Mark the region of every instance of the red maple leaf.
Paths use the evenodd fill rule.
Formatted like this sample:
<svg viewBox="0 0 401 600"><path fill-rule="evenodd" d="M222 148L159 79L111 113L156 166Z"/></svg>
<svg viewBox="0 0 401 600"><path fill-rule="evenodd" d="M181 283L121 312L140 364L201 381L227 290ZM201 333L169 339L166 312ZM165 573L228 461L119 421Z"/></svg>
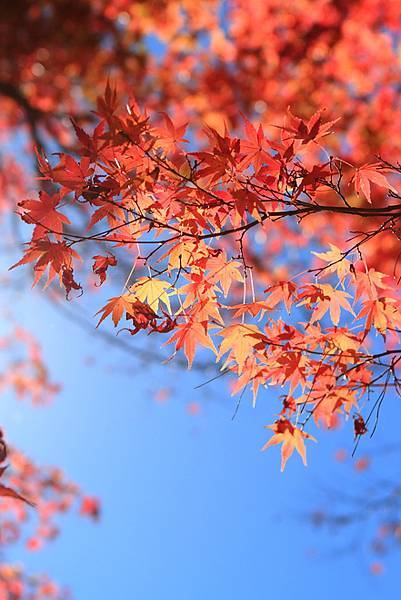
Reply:
<svg viewBox="0 0 401 600"><path fill-rule="evenodd" d="M29 199L19 202L18 205L22 210L18 211L21 217L26 223L35 225L33 232L32 239L38 239L49 233L54 235L56 239L62 239L63 231L63 225L71 223L67 216L61 213L56 210L61 201L60 194L49 195L44 191L40 191L38 200Z"/></svg>
<svg viewBox="0 0 401 600"><path fill-rule="evenodd" d="M101 286L106 280L107 275L106 274L108 267L112 267L117 265L117 260L114 256L110 254L111 255L105 256L99 255L93 256L94 262L92 269L95 274L99 276L99 286Z"/></svg>
<svg viewBox="0 0 401 600"><path fill-rule="evenodd" d="M352 180L354 183L355 189L358 195L362 193L370 204L371 202L371 187L372 183L380 187L388 189L397 192L397 191L388 181L381 171L377 171L381 164L377 163L367 164L357 168Z"/></svg>

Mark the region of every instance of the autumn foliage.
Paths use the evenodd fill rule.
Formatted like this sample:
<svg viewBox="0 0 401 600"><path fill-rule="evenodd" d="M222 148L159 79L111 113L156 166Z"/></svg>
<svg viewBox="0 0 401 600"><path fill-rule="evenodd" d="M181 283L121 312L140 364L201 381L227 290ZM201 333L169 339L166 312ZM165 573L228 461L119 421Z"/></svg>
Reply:
<svg viewBox="0 0 401 600"><path fill-rule="evenodd" d="M234 394L251 387L254 401L266 385L284 387L288 392L277 406L272 443L283 442L282 467L295 448L306 462L304 445L311 416L317 425L334 427L342 417L354 416L356 437L368 431L359 407L373 383L397 382L398 334L401 324L399 297L395 277L372 268L364 257L365 248L378 241L383 230L393 231L400 206L397 190L398 166L383 161L356 166L330 153L323 145L335 126L335 121L327 122L321 110L306 121L293 115L289 109L274 138L265 134L262 125L254 126L244 115L241 131L221 133L207 126L201 150L192 150L185 136L186 125L174 125L167 113L155 118L133 101L122 107L110 83L96 105L99 122L91 135L76 125L78 158L63 153L53 162L41 153L38 157L42 179L54 185L54 194L39 193L39 199L20 202L19 215L33 227L32 238L17 266L32 264L35 284L44 278L46 287L57 278L68 299L72 292L85 292L75 277L86 277L90 268L104 285L113 285L113 269L121 259L131 265L121 292L100 308L99 326L110 317L114 325L136 335L140 330L160 334L170 334L164 342L176 352L183 351L190 367L199 348L207 348L214 356L222 372L232 375ZM310 252L308 246L319 248L323 242L309 229L312 219L316 227L325 227L333 240L326 251ZM351 229L364 220L370 228L356 233L351 241L339 239L338 225ZM67 230L76 209L87 222L82 232ZM275 239L274 256L264 257L270 242L258 249L257 235ZM392 197L374 206L372 191L386 191ZM284 262L291 246L298 246L299 260ZM372 351L372 334L382 336L381 350ZM104 248L104 254L90 258L90 246Z"/></svg>
<svg viewBox="0 0 401 600"><path fill-rule="evenodd" d="M401 10L399 0L261 0L256 2L207 0L131 1L78 0L74 3L18 0L0 8L0 91L1 123L6 142L1 153L0 204L5 224L11 221L26 243L11 268L22 267L32 283L46 287L51 300L62 290L62 301L78 308L92 292L97 307L90 326L109 333L115 328L116 339L148 338L162 347L162 358L184 359L188 366L209 365L226 380L238 406L249 390L251 403L265 402L270 419L266 425L270 435L262 449L281 443L281 469L295 450L306 464L306 447L323 433L346 421L351 441L376 430L381 404L389 391L399 393L401 313L399 245L401 197L400 68ZM38 403L56 394L35 341L19 328L3 340L4 350L19 340L27 344L28 357L0 376L0 385ZM41 488L22 479L15 482L17 492L40 503ZM33 169L8 147L22 137ZM0 579L22 585L23 576L11 568ZM97 503L85 500L80 512L98 513ZM70 504L76 492L67 489Z"/></svg>

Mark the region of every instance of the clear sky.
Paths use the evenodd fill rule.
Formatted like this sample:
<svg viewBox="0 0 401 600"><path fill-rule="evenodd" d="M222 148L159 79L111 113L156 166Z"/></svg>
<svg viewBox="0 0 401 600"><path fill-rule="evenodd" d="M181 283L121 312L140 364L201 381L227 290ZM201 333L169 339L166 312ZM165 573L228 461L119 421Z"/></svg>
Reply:
<svg viewBox="0 0 401 600"><path fill-rule="evenodd" d="M306 521L305 514L334 501L321 492L331 486L340 491L358 492L373 475L370 471L360 474L333 461L334 451L340 447L352 448L351 422L346 430L329 434L320 433L318 445L308 444L309 467L305 470L298 456L289 461L285 474L280 473L278 448L261 454L260 449L269 434L261 427L273 419L269 401L279 392L273 389L262 394L255 410L248 399L243 401L234 422L231 417L237 400L230 398L224 379L195 391L194 387L208 378L204 373L191 373L168 366L145 365L102 342L97 336L90 336L58 315L40 291L32 294L28 288L12 297L13 309L24 326L38 334L54 379L63 383L63 390L52 406L36 409L3 397L1 421L10 439L40 463L60 465L69 477L102 500L103 512L98 524L71 515L61 520L62 535L44 550L32 554L17 546L6 558L25 563L30 571L48 572L56 581L70 585L77 600L108 599L169 600L320 599L356 598L375 599L381 594L393 597L398 580L398 554L386 559L386 573L378 578L369 573L370 556L364 546L349 551L350 537L318 532ZM369 446L383 444L394 417L392 399L384 405L380 426L374 441L362 440L361 456ZM163 404L155 402L155 390L167 387L174 389L171 398ZM200 402L202 409L199 415L191 416L185 408L189 402ZM391 457L390 474L400 476L397 456ZM355 533L362 543L367 533L363 522ZM138 347L145 337L129 340Z"/></svg>

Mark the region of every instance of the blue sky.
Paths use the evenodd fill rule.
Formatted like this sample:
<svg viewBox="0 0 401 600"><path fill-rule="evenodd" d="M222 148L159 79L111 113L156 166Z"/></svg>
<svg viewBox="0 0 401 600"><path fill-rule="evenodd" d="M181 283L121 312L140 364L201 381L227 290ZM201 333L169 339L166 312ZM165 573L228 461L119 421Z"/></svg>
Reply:
<svg viewBox="0 0 401 600"><path fill-rule="evenodd" d="M297 456L290 461L284 474L280 474L278 449L260 453L267 434L262 425L272 420L269 400L275 398L275 389L262 394L255 410L244 399L235 421L231 419L236 400L229 397L224 379L197 390L193 388L206 379L205 374L175 369L171 366L138 366L136 359L123 354L60 317L44 297L44 292L31 293L28 289L12 295L12 304L22 324L39 335L54 379L63 383L63 390L52 406L36 409L7 397L2 401L2 421L11 440L41 463L59 465L88 492L102 498L103 514L98 525L70 515L61 521L62 535L42 552L29 553L17 546L6 558L25 563L31 572L47 572L59 582L70 585L77 600L137 598L141 600L217 600L317 598L377 598L378 594L392 593L397 579L398 555L386 559L386 572L381 578L369 575L370 556L363 549L345 552L349 539L332 534L322 535L311 527L302 515L322 505L321 489L331 484L352 491L360 490L372 474L358 473L334 462L333 455L338 446L352 448L351 426L343 431L320 435L318 445L308 444L310 466L305 470ZM364 440L363 454L367 445L381 446L394 417L392 404L386 401L375 441ZM176 390L167 403L155 403L154 391L163 386ZM186 404L194 401L202 403L202 412L196 416L187 415ZM95 364L88 366L88 356L95 357ZM390 472L397 466L393 456Z"/></svg>

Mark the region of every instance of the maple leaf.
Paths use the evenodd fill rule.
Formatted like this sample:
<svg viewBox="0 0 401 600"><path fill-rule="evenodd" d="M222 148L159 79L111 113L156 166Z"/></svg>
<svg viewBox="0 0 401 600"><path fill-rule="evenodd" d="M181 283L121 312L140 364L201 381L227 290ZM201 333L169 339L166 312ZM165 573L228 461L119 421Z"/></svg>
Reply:
<svg viewBox="0 0 401 600"><path fill-rule="evenodd" d="M337 423L337 415L343 411L348 415L353 407L357 407L357 395L356 390L341 388L327 390L334 386L332 380L329 376L326 385L324 377L316 383L316 388L297 398L297 405L308 403L312 405L311 411L313 415L314 420L317 425L321 422L328 428L335 427Z"/></svg>
<svg viewBox="0 0 401 600"><path fill-rule="evenodd" d="M190 279L190 283L179 288L178 292L185 295L185 299L183 303L183 308L186 308L195 302L200 301L200 302L209 301L215 302L216 298L214 291L214 284L207 280L203 271L199 273L191 273L190 277L185 276L186 279Z"/></svg>
<svg viewBox="0 0 401 600"><path fill-rule="evenodd" d="M357 271L354 274L354 278L356 286L355 302L366 296L371 300L377 299L379 296L383 296L383 290L387 290L389 296L391 295L391 291L387 283L382 280L388 278L388 276L371 268L367 272Z"/></svg>
<svg viewBox="0 0 401 600"><path fill-rule="evenodd" d="M356 169L355 173L351 180L354 184L355 189L358 195L362 193L370 204L371 202L371 184L373 183L378 186L391 190L396 193L397 191L388 181L381 171L379 172L380 163L368 163Z"/></svg>
<svg viewBox="0 0 401 600"><path fill-rule="evenodd" d="M241 317L245 314L249 314L255 317L260 313L260 318L263 318L264 314L272 310L272 306L267 302L261 301L257 301L257 302L238 304L228 307L231 310L235 310L234 317Z"/></svg>
<svg viewBox="0 0 401 600"><path fill-rule="evenodd" d="M87 133L78 125L74 119L71 119L71 121L78 139L83 148L82 154L90 157L91 161L95 162L98 154L100 143L102 141L102 137L104 133L105 125L105 121L100 121L93 131L93 135L91 136Z"/></svg>
<svg viewBox="0 0 401 600"><path fill-rule="evenodd" d="M165 253L161 256L158 262L161 262L168 257L169 269L178 268L183 268L193 264L194 260L199 260L204 255L205 259L209 255L205 244L196 240L191 240L185 239L180 241L173 246Z"/></svg>
<svg viewBox="0 0 401 600"><path fill-rule="evenodd" d="M151 327L151 331L159 330L161 332L165 329L169 330L172 326L170 322L158 327L156 323L157 315L148 305L138 300L136 300L131 303L125 319L132 320L134 325L134 329L129 329L130 335L135 335L139 330Z"/></svg>
<svg viewBox="0 0 401 600"><path fill-rule="evenodd" d="M284 383L289 383L289 393L291 394L298 385L304 387L306 380L306 376L305 372L306 366L306 359L304 354L299 351L294 351L286 352L282 351L276 359L277 366L275 370L278 377L278 381L282 381Z"/></svg>
<svg viewBox="0 0 401 600"><path fill-rule="evenodd" d="M165 124L164 128L158 128L159 135L157 141L157 146L163 149L165 153L172 151L179 150L180 148L179 143L188 143L188 140L183 137L187 128L187 124L181 125L183 126L175 127L171 119L166 113L161 113Z"/></svg>
<svg viewBox="0 0 401 600"><path fill-rule="evenodd" d="M59 194L49 195L44 191L40 191L38 200L29 199L19 202L18 206L23 210L19 212L21 217L26 223L35 225L33 232L32 239L35 240L42 237L44 234L51 233L55 235L56 239L61 239L63 234L63 224L70 224L70 220L63 214L55 210L59 204L61 199Z"/></svg>
<svg viewBox="0 0 401 600"><path fill-rule="evenodd" d="M112 87L108 79L105 91L104 96L98 97L97 102L97 113L101 116L109 120L116 110L118 105L117 93L116 89Z"/></svg>
<svg viewBox="0 0 401 600"><path fill-rule="evenodd" d="M82 157L81 162L77 162L70 156L66 154L62 154L59 164L52 169L52 179L64 187L68 190L75 191L76 195L79 195L86 186L86 178L93 174L93 169L90 165L90 159L87 157Z"/></svg>
<svg viewBox="0 0 401 600"><path fill-rule="evenodd" d="M115 256L111 255L105 256L99 255L93 256L94 263L92 269L95 274L99 276L99 287L106 281L107 274L107 269L117 265L117 260Z"/></svg>
<svg viewBox="0 0 401 600"><path fill-rule="evenodd" d="M346 328L333 327L327 330L324 340L328 342L328 352L337 353L339 349L341 352L345 352L349 354L351 351L356 352L361 345L361 341L360 337L354 335Z"/></svg>
<svg viewBox="0 0 401 600"><path fill-rule="evenodd" d="M261 125L260 124L257 130L252 123L243 115L244 122L247 139L240 141L240 148L245 157L242 161L241 167L245 169L252 163L257 173L260 170L261 166L268 161L270 157L267 151L268 149L268 145Z"/></svg>
<svg viewBox="0 0 401 600"><path fill-rule="evenodd" d="M108 300L107 304L98 311L95 316L102 313L101 317L97 325L97 327L101 324L104 319L111 314L114 325L116 327L125 312L129 313L131 309L132 299L132 294L125 294L120 296L114 297Z"/></svg>
<svg viewBox="0 0 401 600"><path fill-rule="evenodd" d="M352 308L347 299L352 296L346 292L341 291L334 288L328 284L322 284L317 285L316 284L303 286L302 290L298 297L301 301L296 306L306 305L308 307L317 302L317 306L314 310L310 322L312 324L320 320L326 313L329 309L331 321L334 325L338 325L340 319L341 307L354 315Z"/></svg>
<svg viewBox="0 0 401 600"><path fill-rule="evenodd" d="M295 195L293 193L293 201L306 189L310 192L315 192L320 186L325 184L325 178L331 175L331 171L324 168L327 167L327 163L323 163L325 164L313 165L312 170L303 175L301 182L298 184Z"/></svg>
<svg viewBox="0 0 401 600"><path fill-rule="evenodd" d="M206 298L195 303L187 313L188 316L202 323L218 323L224 326L224 321L221 316L218 306L214 300L210 300ZM178 314L182 311L180 310L177 314Z"/></svg>
<svg viewBox="0 0 401 600"><path fill-rule="evenodd" d="M393 328L397 329L401 329L401 313L396 305L396 300L392 298L374 298L362 303L362 307L356 319L366 317L365 332L368 333L373 325L379 333L385 337L387 329Z"/></svg>
<svg viewBox="0 0 401 600"><path fill-rule="evenodd" d="M247 213L253 216L257 220L261 222L261 214L263 214L265 207L262 201L258 195L246 190L239 189L232 192L232 195L235 200L235 207L239 217L241 217L242 221L246 221ZM236 222L235 214L232 218L234 225Z"/></svg>
<svg viewBox="0 0 401 600"><path fill-rule="evenodd" d="M336 273L340 281L344 286L344 280L347 276L351 274L350 268L352 263L344 257L344 253L335 245L329 242L330 249L329 251L318 253L320 252L311 251L315 256L328 263L323 272L328 274L332 273Z"/></svg>
<svg viewBox="0 0 401 600"><path fill-rule="evenodd" d="M231 138L227 135L221 137L217 131L210 127L206 127L205 132L211 142L216 144L209 153L205 151L190 153L201 161L202 167L198 173L199 177L205 178L211 182L216 182L220 179L223 179L229 169L236 164L236 159L240 151L240 140L235 138Z"/></svg>
<svg viewBox="0 0 401 600"><path fill-rule="evenodd" d="M256 407L256 399L259 388L262 385L266 385L266 381L268 374L268 369L263 365L259 364L254 355L250 355L246 361L242 372L233 384L232 391L232 395L233 395L244 389L246 386L250 385L252 390L253 398L253 406Z"/></svg>
<svg viewBox="0 0 401 600"><path fill-rule="evenodd" d="M269 294L267 301L267 304L273 308L282 301L283 301L286 309L288 313L290 313L291 305L293 301L296 288L295 284L289 281L279 281L278 283L268 287L264 292Z"/></svg>
<svg viewBox="0 0 401 600"><path fill-rule="evenodd" d="M177 329L170 339L165 344L176 342L176 352L182 348L188 361L188 368L191 368L197 347L199 345L210 349L216 353L216 349L210 337L207 333L204 324L189 318L188 322L177 325Z"/></svg>
<svg viewBox="0 0 401 600"><path fill-rule="evenodd" d="M272 445L282 444L281 455L281 471L284 471L287 462L295 450L299 453L305 466L307 465L306 456L306 450L304 442L305 439L316 441L314 437L296 427L286 418L281 418L272 425L264 426L274 431L274 434L262 448L262 452Z"/></svg>
<svg viewBox="0 0 401 600"><path fill-rule="evenodd" d="M233 260L229 261L225 252L224 251L216 257L210 257L206 262L206 267L209 271L207 277L207 281L214 283L219 282L223 290L224 296L227 296L232 285L233 281L243 282L243 277L239 270L242 266L240 262Z"/></svg>
<svg viewBox="0 0 401 600"><path fill-rule="evenodd" d="M136 281L134 285L130 287L130 292L139 300L147 303L157 314L159 306L159 302L164 304L167 308L168 311L171 315L171 308L169 296L176 291L172 291L169 295L166 291L172 289L171 283L155 278L157 277L142 277Z"/></svg>
<svg viewBox="0 0 401 600"><path fill-rule="evenodd" d="M330 134L333 125L341 119L339 118L335 119L335 120L323 123L322 118L323 110L318 110L307 122L293 115L289 107L287 108L287 117L289 122L289 126L283 128L285 131L290 132L292 137L297 140L301 140L302 146L312 141L316 141L321 138Z"/></svg>
<svg viewBox="0 0 401 600"><path fill-rule="evenodd" d="M254 347L259 345L260 341L257 336L261 333L256 325L233 324L225 328L217 334L224 338L220 346L216 361L218 361L224 354L228 353L226 360L221 368L223 369L228 365L230 361L235 361L238 366L238 373L241 374L247 359L252 353Z"/></svg>
<svg viewBox="0 0 401 600"><path fill-rule="evenodd" d="M83 290L81 285L75 281L74 277L74 273L72 268L64 266L62 270L61 279L66 291L66 299L69 300L69 294L72 289L81 290L81 294L82 296Z"/></svg>
<svg viewBox="0 0 401 600"><path fill-rule="evenodd" d="M54 278L56 274L60 275L61 282L64 270L72 268L72 258L80 259L79 255L70 247L64 242L52 242L47 238L37 240L33 240L29 245L22 259L10 267L10 270L18 266L37 261L34 266L35 275L33 285L36 285L45 272L46 268L49 267L48 276L45 287L47 287Z"/></svg>
<svg viewBox="0 0 401 600"><path fill-rule="evenodd" d="M124 223L124 212L122 207L116 206L109 203L105 202L102 206L92 213L91 217L87 226L87 230L91 229L99 222L104 219L107 219L108 223L111 227L117 226Z"/></svg>
<svg viewBox="0 0 401 600"><path fill-rule="evenodd" d="M140 301L132 294L126 293L126 294L116 297L110 299L107 304L96 313L96 315L102 313L101 317L97 325L97 328L105 318L111 314L114 325L116 327L125 312L127 321L132 320L135 329L127 329L134 336L139 330L151 327L153 331L165 332L170 330L172 321L169 319L160 326L156 325L158 317L154 311L147 304Z"/></svg>

